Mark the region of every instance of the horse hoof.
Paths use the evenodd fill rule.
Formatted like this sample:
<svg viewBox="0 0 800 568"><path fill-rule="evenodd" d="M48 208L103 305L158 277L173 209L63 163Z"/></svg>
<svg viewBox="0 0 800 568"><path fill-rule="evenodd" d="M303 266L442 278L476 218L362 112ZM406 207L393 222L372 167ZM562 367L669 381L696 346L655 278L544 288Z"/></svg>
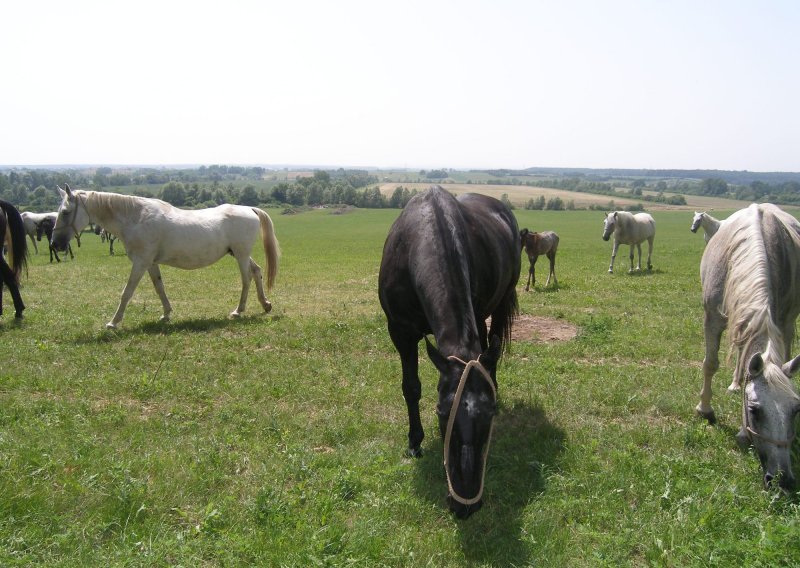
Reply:
<svg viewBox="0 0 800 568"><path fill-rule="evenodd" d="M409 457L417 458L421 458L423 454L421 447L417 447L419 448L408 448L405 454Z"/></svg>
<svg viewBox="0 0 800 568"><path fill-rule="evenodd" d="M112 322L108 322L105 327L107 328L105 329L113 330L117 329L117 325Z"/></svg>
<svg viewBox="0 0 800 568"><path fill-rule="evenodd" d="M236 311L229 313L229 317L233 319L237 319L241 317L241 313Z"/></svg>
<svg viewBox="0 0 800 568"><path fill-rule="evenodd" d="M732 384L727 387L727 391L732 393L736 392L740 390L740 388L739 384L735 383L730 383Z"/></svg>
<svg viewBox="0 0 800 568"><path fill-rule="evenodd" d="M170 320L170 316L166 315L162 315L159 319L159 322L164 323L168 323Z"/></svg>
<svg viewBox="0 0 800 568"><path fill-rule="evenodd" d="M263 307L264 308L264 312L267 313L271 312L272 308L272 304L270 302L266 302Z"/></svg>
<svg viewBox="0 0 800 568"><path fill-rule="evenodd" d="M710 425L716 424L716 417L713 409L706 411L701 410L699 404L695 409L698 415L707 420Z"/></svg>

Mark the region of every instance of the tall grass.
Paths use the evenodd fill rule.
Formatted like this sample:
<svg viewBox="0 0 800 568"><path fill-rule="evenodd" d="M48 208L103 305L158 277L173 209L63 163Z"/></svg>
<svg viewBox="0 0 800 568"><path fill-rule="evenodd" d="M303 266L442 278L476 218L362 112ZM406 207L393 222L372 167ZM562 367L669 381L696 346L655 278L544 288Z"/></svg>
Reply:
<svg viewBox="0 0 800 568"><path fill-rule="evenodd" d="M627 247L621 247L614 275L606 274L611 246L601 240L601 213L516 211L521 228L557 230L561 238L557 269L560 288L519 293L522 313L564 319L581 327L577 339L561 343L513 342L498 372L500 411L489 461L484 509L463 523L447 512L441 448L434 415L436 374L421 350L422 416L427 435L422 459L405 458L407 419L400 388L400 366L377 301L377 270L386 233L398 211L370 211L335 216L321 210L288 217L272 212L284 255L270 315L261 314L254 295L242 320L225 318L237 301L241 283L232 258L197 272L161 269L174 310L172 324L159 325L160 304L147 278L141 283L118 332L102 328L114 313L130 262L87 234L75 260L50 265L45 254L34 256L22 294L29 308L21 325L6 315L0 321L0 562L4 565L95 566L337 565L440 566L796 565L800 556L800 514L796 500L761 490L758 459L735 448L740 399L724 391L731 368L720 369L714 402L720 426L710 427L693 415L700 387L703 347L698 269L704 238L689 233L690 213L658 212L653 273L626 274Z"/></svg>

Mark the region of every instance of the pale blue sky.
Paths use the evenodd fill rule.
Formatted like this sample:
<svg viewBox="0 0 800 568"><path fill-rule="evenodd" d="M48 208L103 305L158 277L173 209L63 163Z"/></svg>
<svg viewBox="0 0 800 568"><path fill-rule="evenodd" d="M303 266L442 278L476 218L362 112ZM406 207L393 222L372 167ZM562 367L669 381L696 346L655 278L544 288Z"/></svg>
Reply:
<svg viewBox="0 0 800 568"><path fill-rule="evenodd" d="M486 0L378 2L374 0L225 2L142 0L136 2L27 0L0 4L0 59L3 78L0 90L0 164L212 164L312 164L389 167L522 168L531 166L731 169L800 171L800 2L744 1Z"/></svg>

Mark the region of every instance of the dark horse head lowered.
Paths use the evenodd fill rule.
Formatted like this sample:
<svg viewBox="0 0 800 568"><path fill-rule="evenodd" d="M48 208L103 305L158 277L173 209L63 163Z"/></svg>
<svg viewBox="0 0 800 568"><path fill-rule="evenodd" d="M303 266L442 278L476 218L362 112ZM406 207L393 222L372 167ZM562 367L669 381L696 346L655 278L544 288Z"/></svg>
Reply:
<svg viewBox="0 0 800 568"><path fill-rule="evenodd" d="M458 517L465 518L481 507L486 459L496 407L496 366L517 312L516 284L519 278L521 245L516 221L509 209L498 200L483 195L465 194L456 198L437 185L413 198L391 228L384 247L379 279L379 298L388 321L388 331L401 359L403 392L409 415L409 454L419 457L424 434L419 412L421 385L418 375L417 343L428 334L433 334L437 347L426 341L428 355L440 374L437 411L441 432L445 440L445 469L448 481L448 504ZM488 332L485 321L490 315L493 321Z"/></svg>

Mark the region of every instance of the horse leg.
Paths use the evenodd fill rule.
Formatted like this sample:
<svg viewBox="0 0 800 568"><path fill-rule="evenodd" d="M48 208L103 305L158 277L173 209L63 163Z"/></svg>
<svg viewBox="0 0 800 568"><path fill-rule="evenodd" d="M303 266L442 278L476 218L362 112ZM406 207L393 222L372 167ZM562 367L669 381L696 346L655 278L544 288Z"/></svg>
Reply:
<svg viewBox="0 0 800 568"><path fill-rule="evenodd" d="M0 315L2 315L2 292L3 282L7 286L12 296L15 309L15 318L21 319L23 317L22 312L26 308L20 294L15 274L6 262L4 258L0 257Z"/></svg>
<svg viewBox="0 0 800 568"><path fill-rule="evenodd" d="M648 239L648 250L647 267L648 271L652 270L651 257L652 256L653 244L654 239L652 237Z"/></svg>
<svg viewBox="0 0 800 568"><path fill-rule="evenodd" d="M171 305L166 295L162 277L160 271L159 265L154 263L148 268L148 272L155 289L161 301L163 310L163 314L160 319L161 322L169 322L172 310Z"/></svg>
<svg viewBox="0 0 800 568"><path fill-rule="evenodd" d="M632 273L634 270L634 247L637 245L631 244L630 247L630 254L629 252L630 264L629 273ZM641 252L640 250L640 254L641 256Z"/></svg>
<svg viewBox="0 0 800 568"><path fill-rule="evenodd" d="M714 424L716 421L715 413L710 403L712 396L712 379L719 366L718 350L719 351L721 335L725 324L717 316L709 314L709 310L707 309L704 322L705 352L705 356L703 362L703 376L704 380L702 389L700 395L700 401L696 408L696 412L707 420L710 424Z"/></svg>
<svg viewBox="0 0 800 568"><path fill-rule="evenodd" d="M538 255L532 259L530 263L529 276L529 282L530 280L532 285L535 289L535 265L538 259ZM526 286L526 291L528 291L528 289Z"/></svg>
<svg viewBox="0 0 800 568"><path fill-rule="evenodd" d="M552 276L555 285L557 285L557 280L555 276L555 252L551 252L547 254L550 264L550 272L546 283L546 287L549 286L551 277Z"/></svg>
<svg viewBox="0 0 800 568"><path fill-rule="evenodd" d="M619 246L619 242L615 239L612 248L612 252L611 261L608 272L613 274L613 269L615 258L616 257Z"/></svg>
<svg viewBox="0 0 800 568"><path fill-rule="evenodd" d="M250 284L253 274L251 268L250 257L245 255L236 256L240 271L242 285L242 289L239 302L237 307L234 311L230 313L230 317L237 318L241 316L241 313L245 311Z"/></svg>
<svg viewBox="0 0 800 568"><path fill-rule="evenodd" d="M74 256L73 252L71 248L71 244L68 243L68 253L70 257L71 260L74 260Z"/></svg>
<svg viewBox="0 0 800 568"><path fill-rule="evenodd" d="M106 324L107 329L115 329L123 318L126 307L132 297L134 292L147 268L145 264L140 262L132 265L131 273L121 296L118 308L111 321Z"/></svg>
<svg viewBox="0 0 800 568"><path fill-rule="evenodd" d="M419 409L419 401L421 397L421 384L418 374L418 361L417 346L418 340L399 330L390 324L389 329L390 336L401 358L402 376L402 391L406 403L409 421L408 442L408 455L412 457L422 457L421 444L424 438L424 431L421 421Z"/></svg>
<svg viewBox="0 0 800 568"><path fill-rule="evenodd" d="M249 259L251 272L256 285L258 299L266 313L270 312L272 308L271 302L269 302L266 296L263 283L263 272L261 267L251 258Z"/></svg>
<svg viewBox="0 0 800 568"><path fill-rule="evenodd" d="M39 255L38 254L38 248L34 235L27 235L29 236L31 241L33 244L35 250L35 254Z"/></svg>

